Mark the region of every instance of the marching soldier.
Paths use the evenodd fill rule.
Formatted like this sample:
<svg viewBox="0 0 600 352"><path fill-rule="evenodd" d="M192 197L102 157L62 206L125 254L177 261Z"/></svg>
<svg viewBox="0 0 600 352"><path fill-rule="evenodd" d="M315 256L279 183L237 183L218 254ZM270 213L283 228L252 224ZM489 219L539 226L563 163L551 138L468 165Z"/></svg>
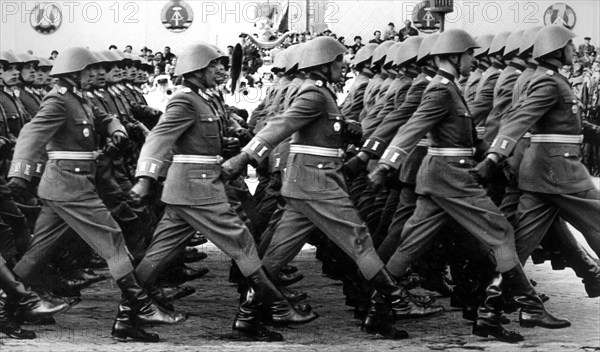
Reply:
<svg viewBox="0 0 600 352"><path fill-rule="evenodd" d="M477 68L470 74L466 83L463 89L463 94L468 104L472 103L475 97L479 83L483 75L491 65L488 55L491 44L495 36L489 33L478 38L477 42L480 47L475 50L474 54L477 64Z"/></svg>
<svg viewBox="0 0 600 352"><path fill-rule="evenodd" d="M374 75L370 68L372 58L375 50L379 44L371 43L360 49L353 58L351 63L358 75L340 109L343 114L347 119L357 121L359 120L359 116L364 106L365 91L370 81Z"/></svg>
<svg viewBox="0 0 600 352"><path fill-rule="evenodd" d="M288 110L277 116L243 149L242 153L222 165L223 171L230 176L239 174L253 160L259 161L265 158L272 149L287 137L292 136L287 169L284 176L282 190L286 203L285 212L275 232L271 245L263 258L263 262L269 273L274 274L298 254L311 232L317 227L355 261L365 278L379 292L373 299L377 301L376 310L366 320L364 326L367 331L398 339L407 337L406 332L395 329L388 318L388 308L394 309L401 316L427 316L440 312L441 308L427 308L416 306L409 300L407 291L396 283L375 253L367 227L360 219L348 196L342 170L342 149L347 138L360 133L356 125L348 122L342 117L328 84L339 82L343 67L343 58L346 48L333 38L319 37L305 44L299 69L307 72L307 77L298 95Z"/></svg>
<svg viewBox="0 0 600 352"><path fill-rule="evenodd" d="M17 144L9 176L9 187L17 200L25 201L32 197L31 181L37 162L46 148L49 159L38 188L38 195L43 201L42 211L36 224L35 235L27 251L14 270L28 285L39 286L39 273L58 244L67 227L71 228L107 261L112 275L121 289L123 296L116 319L113 325L112 335L118 339L130 338L147 342L158 342L158 335L148 333L141 329L140 324L175 323L182 321L186 317L166 313L156 306L138 282L120 229L96 193L94 184L98 138L97 133L112 140L116 145L120 145L128 138L122 125L112 117L90 106L84 92L89 86L91 75L90 65L98 63L98 58L85 48L73 47L64 51L56 61L51 74L59 79L59 83L52 92L47 95L34 119L24 127Z"/></svg>
<svg viewBox="0 0 600 352"><path fill-rule="evenodd" d="M39 63L37 67L36 76L36 80L34 86L36 88L34 92L40 101L41 102L45 96L51 89L52 79L50 76L50 72L54 62L42 57L38 57Z"/></svg>
<svg viewBox="0 0 600 352"><path fill-rule="evenodd" d="M496 275L487 289L484 304L480 307L478 319L473 326L473 333L479 336L491 335L501 340L511 342L521 341L523 337L517 333L505 330L500 323L501 314L499 310L502 276L523 308L520 320L522 325L559 328L569 326L569 321L558 319L550 315L526 278L516 254L512 227L487 196L484 190L469 173L470 167L474 166L474 149L476 138L474 124L456 81L459 74L468 74L473 58L473 52L478 45L469 34L461 30L448 30L441 34L431 50L431 55L436 57L439 70L424 92L421 104L409 121L398 131L401 140L384 159L402 164L412 149L426 133L429 137L428 153L419 169L416 192L419 196L414 214L405 225L400 245L388 263L389 268L393 262L397 275L403 275L410 264L424 252L432 238L452 218L492 249L500 274ZM369 178L374 179L385 173L379 171L371 174ZM488 229L483 234L481 228Z"/></svg>
<svg viewBox="0 0 600 352"><path fill-rule="evenodd" d="M19 99L20 90L15 91L14 88L19 82L20 68L22 64L22 60L15 54L4 50L0 55L8 62L2 74L3 88L0 92L0 103L3 107L6 115L8 130L14 137L18 137L21 129L31 118L27 111Z"/></svg>
<svg viewBox="0 0 600 352"><path fill-rule="evenodd" d="M41 101L36 95L34 89L34 85L36 81L36 77L37 65L39 64L39 60L30 54L22 53L17 55L21 61L19 68L19 82L12 88L14 93L21 102L30 117L36 116L35 115L39 109Z"/></svg>
<svg viewBox="0 0 600 352"><path fill-rule="evenodd" d="M373 52L370 68L374 75L374 76L369 82L365 90L365 94L363 100L363 108L359 115L358 120L361 123L371 110L373 106L376 102L383 82L388 78L388 74L382 69L382 65L388 50L395 42L388 41L378 45Z"/></svg>
<svg viewBox="0 0 600 352"><path fill-rule="evenodd" d="M183 87L172 98L158 125L152 130L141 152L136 175L138 180L131 193L134 199L142 200L148 196L158 177L166 172L166 179L161 200L167 204L164 215L158 225L145 257L135 271L145 285L151 284L181 247L185 245L194 232L187 231L190 225L203 234L234 259L251 286L234 322L233 329L241 334L260 340L272 341L283 339L280 334L262 328L258 306L261 301L267 313L275 322L285 324L299 324L306 323L316 318L315 314L301 314L295 311L275 287L268 277L257 254L252 236L247 228L229 205L221 175L223 125L205 91L216 86L216 62L226 56L209 44L193 44L186 48L179 57L175 73L184 78Z"/></svg>

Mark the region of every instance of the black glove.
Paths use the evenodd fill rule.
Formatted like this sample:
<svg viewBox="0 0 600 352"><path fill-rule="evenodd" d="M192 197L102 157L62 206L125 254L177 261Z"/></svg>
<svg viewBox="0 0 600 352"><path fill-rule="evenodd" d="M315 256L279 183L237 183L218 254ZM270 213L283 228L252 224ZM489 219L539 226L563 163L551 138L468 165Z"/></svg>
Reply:
<svg viewBox="0 0 600 352"><path fill-rule="evenodd" d="M343 135L346 142L353 144L360 144L363 134L361 124L353 120L349 120L344 122L344 128Z"/></svg>
<svg viewBox="0 0 600 352"><path fill-rule="evenodd" d="M227 159L228 159L237 155L241 152L241 144L239 139L234 137L224 137L222 141L222 149L223 157Z"/></svg>
<svg viewBox="0 0 600 352"><path fill-rule="evenodd" d="M31 186L29 182L21 178L14 177L10 179L7 185L10 190L15 202L22 204L27 204L32 197L31 190Z"/></svg>
<svg viewBox="0 0 600 352"><path fill-rule="evenodd" d="M347 161L344 165L343 169L346 175L350 179L354 179L364 171L365 171L367 167L367 163L369 159L367 154L363 153L363 154L354 156ZM363 157L364 154L366 157Z"/></svg>
<svg viewBox="0 0 600 352"><path fill-rule="evenodd" d="M10 153L12 148L12 144L10 140L8 138L4 137L0 137L0 157L5 158L10 158Z"/></svg>
<svg viewBox="0 0 600 352"><path fill-rule="evenodd" d="M379 190L384 187L387 182L388 178L388 174L392 168L385 164L380 163L369 173L368 177L370 184L370 188L375 190Z"/></svg>
<svg viewBox="0 0 600 352"><path fill-rule="evenodd" d="M241 144L244 146L248 144L252 139L255 135L247 129L238 129L233 135L233 136L239 139Z"/></svg>
<svg viewBox="0 0 600 352"><path fill-rule="evenodd" d="M246 170L247 166L252 160L251 156L245 152L241 152L241 153L228 160L221 165L222 172L227 178L231 180L236 179Z"/></svg>
<svg viewBox="0 0 600 352"><path fill-rule="evenodd" d="M112 133L111 137L110 137L112 142L116 147L120 149L126 147L128 142L128 136L122 131L116 131Z"/></svg>
<svg viewBox="0 0 600 352"><path fill-rule="evenodd" d="M153 194L153 182L154 182L151 178L145 177L140 177L134 186L130 189L130 195L133 200L135 204L142 204L148 201L148 200Z"/></svg>
<svg viewBox="0 0 600 352"><path fill-rule="evenodd" d="M469 171L469 172L475 179L478 183L483 185L488 183L499 171L499 166L497 162L488 157L485 158L485 159Z"/></svg>

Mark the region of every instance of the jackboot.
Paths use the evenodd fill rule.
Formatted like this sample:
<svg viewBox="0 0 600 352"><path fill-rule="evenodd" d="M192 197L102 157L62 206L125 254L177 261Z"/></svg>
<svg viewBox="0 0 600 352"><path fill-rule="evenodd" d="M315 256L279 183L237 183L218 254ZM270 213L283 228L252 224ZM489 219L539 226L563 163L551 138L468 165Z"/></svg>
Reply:
<svg viewBox="0 0 600 352"><path fill-rule="evenodd" d="M397 329L394 325L394 320L389 305L379 292L375 291L371 297L371 305L361 327L361 330L371 334L379 334L386 338L399 340L409 338L407 331Z"/></svg>
<svg viewBox="0 0 600 352"><path fill-rule="evenodd" d="M590 298L600 297L600 267L596 262L574 237L570 232L560 236L559 240L561 245L561 250L565 257L567 263L575 272L578 277L583 279L582 281L584 284L586 292Z"/></svg>
<svg viewBox="0 0 600 352"><path fill-rule="evenodd" d="M172 314L166 311L155 304L149 296L147 291L140 286L133 271L125 276L116 281L121 290L126 303L130 306L137 322L141 324L165 324L170 325L179 323L186 320L187 316L183 314Z"/></svg>
<svg viewBox="0 0 600 352"><path fill-rule="evenodd" d="M504 303L501 286L503 278L501 274L497 273L489 284L486 289L486 295L483 303L479 306L477 319L474 321L472 333L477 336L484 337L492 336L501 341L515 343L524 340L523 336L515 332L507 330L501 325L502 307Z"/></svg>
<svg viewBox="0 0 600 352"><path fill-rule="evenodd" d="M40 318L50 316L64 311L72 307L66 303L55 305L51 303L43 300L34 292L25 287L20 281L18 281L10 269L2 262L0 262L0 289L6 293L9 302L14 302L15 307L14 316L18 319L30 321L34 321Z"/></svg>
<svg viewBox="0 0 600 352"><path fill-rule="evenodd" d="M9 338L20 339L35 339L36 335L35 332L27 330L22 329L16 321L8 310L6 306L7 302L7 297L5 293L0 290L0 333L6 334Z"/></svg>
<svg viewBox="0 0 600 352"><path fill-rule="evenodd" d="M506 282L509 291L508 294L512 296L517 305L521 308L519 316L520 325L524 327L531 327L538 326L550 329L558 329L568 327L572 324L568 320L555 317L546 310L543 303L523 271L521 264L519 264L512 269L502 274L503 278Z"/></svg>
<svg viewBox="0 0 600 352"><path fill-rule="evenodd" d="M261 267L257 271L246 278L251 288L255 291L256 297L262 304L264 308L264 312L271 318L273 323L278 325L295 324L305 324L315 319L319 316L314 313L299 312L295 310L273 283L270 279L265 269Z"/></svg>
<svg viewBox="0 0 600 352"><path fill-rule="evenodd" d="M246 289L242 294L241 298L241 302L232 327L233 332L239 336L257 341L269 342L276 341L283 341L283 336L279 333L268 329L264 326L261 318L260 303L256 298L254 290L250 289Z"/></svg>
<svg viewBox="0 0 600 352"><path fill-rule="evenodd" d="M443 307L439 306L422 306L415 303L411 300L411 296L405 288L398 284L386 268L384 268L371 279L370 283L383 297L390 305L395 319L402 319L428 317L443 312Z"/></svg>
<svg viewBox="0 0 600 352"><path fill-rule="evenodd" d="M129 301L124 297L118 307L118 312L113 325L111 334L117 341L125 341L130 338L136 341L147 342L159 342L159 335L154 333L148 333L142 329L136 319L134 311L132 307L136 303Z"/></svg>

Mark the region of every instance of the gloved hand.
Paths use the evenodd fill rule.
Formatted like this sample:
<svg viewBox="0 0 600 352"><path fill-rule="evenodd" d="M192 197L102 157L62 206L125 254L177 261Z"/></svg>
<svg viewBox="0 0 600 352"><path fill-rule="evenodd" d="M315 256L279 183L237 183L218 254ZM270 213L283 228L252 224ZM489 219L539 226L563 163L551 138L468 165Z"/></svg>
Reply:
<svg viewBox="0 0 600 352"><path fill-rule="evenodd" d="M386 183L388 178L388 174L392 169L389 165L378 163L376 167L369 173L368 177L370 184L370 189L378 190L384 187Z"/></svg>
<svg viewBox="0 0 600 352"><path fill-rule="evenodd" d="M363 134L362 128L360 123L353 120L349 120L344 122L344 128L343 135L346 142L354 144L360 144Z"/></svg>
<svg viewBox="0 0 600 352"><path fill-rule="evenodd" d="M357 155L349 159L344 165L343 169L348 178L355 179L362 172L366 170L369 159L369 155L363 152L359 152Z"/></svg>
<svg viewBox="0 0 600 352"><path fill-rule="evenodd" d="M474 177L477 182L481 184L485 184L491 180L499 171L499 167L498 163L488 156L481 162L468 172Z"/></svg>
<svg viewBox="0 0 600 352"><path fill-rule="evenodd" d="M31 190L31 186L29 182L24 179L16 177L10 179L7 185L10 190L15 202L22 204L27 204L32 197Z"/></svg>
<svg viewBox="0 0 600 352"><path fill-rule="evenodd" d="M128 142L128 136L122 131L117 131L113 132L110 138L114 145L118 148L122 148L126 146Z"/></svg>
<svg viewBox="0 0 600 352"><path fill-rule="evenodd" d="M12 146L11 142L8 138L4 137L0 137L0 157L5 158L9 158Z"/></svg>
<svg viewBox="0 0 600 352"><path fill-rule="evenodd" d="M245 152L241 152L241 153L228 160L221 165L222 174L229 179L236 179L246 170L247 166L252 160L251 156Z"/></svg>
<svg viewBox="0 0 600 352"><path fill-rule="evenodd" d="M222 149L223 157L227 159L228 159L237 155L241 152L241 144L239 139L234 137L224 137L222 141Z"/></svg>
<svg viewBox="0 0 600 352"><path fill-rule="evenodd" d="M140 177L136 183L132 188L130 192L130 195L134 202L138 204L142 204L146 202L152 195L153 191L153 182L154 182L151 178L145 177Z"/></svg>

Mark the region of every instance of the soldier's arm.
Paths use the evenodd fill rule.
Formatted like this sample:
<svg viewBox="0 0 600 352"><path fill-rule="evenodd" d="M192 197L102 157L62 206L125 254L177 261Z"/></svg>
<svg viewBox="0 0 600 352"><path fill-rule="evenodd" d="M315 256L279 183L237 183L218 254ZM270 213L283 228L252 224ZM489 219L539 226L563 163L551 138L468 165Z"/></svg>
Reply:
<svg viewBox="0 0 600 352"><path fill-rule="evenodd" d="M99 109L95 105L92 108L99 131L104 137L109 137L116 132L121 132L127 135L126 129L121 123L117 117L111 114L109 114Z"/></svg>
<svg viewBox="0 0 600 352"><path fill-rule="evenodd" d="M555 105L559 98L558 94L558 90L553 80L543 77L530 83L526 97L519 109L512 109L501 125L497 136L494 140L488 152L489 153L495 153L506 158L511 154L517 143L534 124Z"/></svg>
<svg viewBox="0 0 600 352"><path fill-rule="evenodd" d="M491 83L496 81L496 79L491 78L486 80L483 84L482 88L478 91L474 99L469 104L469 110L472 115L475 125L478 125L480 122L485 120L492 110L493 104L492 105L493 99L494 87L495 85Z"/></svg>
<svg viewBox="0 0 600 352"><path fill-rule="evenodd" d="M413 84L407 93L406 98L402 104L388 114L367 141L361 150L377 158L381 157L383 153L389 145L394 145L394 142L390 143L393 139L397 143L400 141L393 137L399 132L399 128L405 124L415 112L420 105L424 90L427 86L428 82L417 84Z"/></svg>
<svg viewBox="0 0 600 352"><path fill-rule="evenodd" d="M398 131L392 143L385 151L379 162L398 169L410 152L423 137L440 121L448 115L450 106L452 106L452 97L446 85L438 84L431 84L428 90L424 93L423 98L417 110L411 118Z"/></svg>
<svg viewBox="0 0 600 352"><path fill-rule="evenodd" d="M352 96L352 100L349 101L346 107L342 112L346 120L359 121L359 116L364 106L365 92L367 87L366 83L357 87L356 91Z"/></svg>
<svg viewBox="0 0 600 352"><path fill-rule="evenodd" d="M156 180L163 174L163 169L170 163L175 142L194 124L197 118L191 103L189 103L182 99L175 99L170 102L158 123L150 132L141 150L136 173L136 177L149 177Z"/></svg>
<svg viewBox="0 0 600 352"><path fill-rule="evenodd" d="M273 149L282 141L288 138L295 132L299 130L313 121L321 117L326 101L324 94L325 93L310 89L300 93L291 106L283 113L271 119L267 124L248 144L243 150L256 160L261 161L269 155Z"/></svg>
<svg viewBox="0 0 600 352"><path fill-rule="evenodd" d="M45 148L48 143L66 121L67 119L64 102L60 97L52 95L48 95L42 104L34 119L25 125L21 131L16 144L12 162L8 177L18 177L30 181L35 171L37 165L37 161L41 159L45 152Z"/></svg>

